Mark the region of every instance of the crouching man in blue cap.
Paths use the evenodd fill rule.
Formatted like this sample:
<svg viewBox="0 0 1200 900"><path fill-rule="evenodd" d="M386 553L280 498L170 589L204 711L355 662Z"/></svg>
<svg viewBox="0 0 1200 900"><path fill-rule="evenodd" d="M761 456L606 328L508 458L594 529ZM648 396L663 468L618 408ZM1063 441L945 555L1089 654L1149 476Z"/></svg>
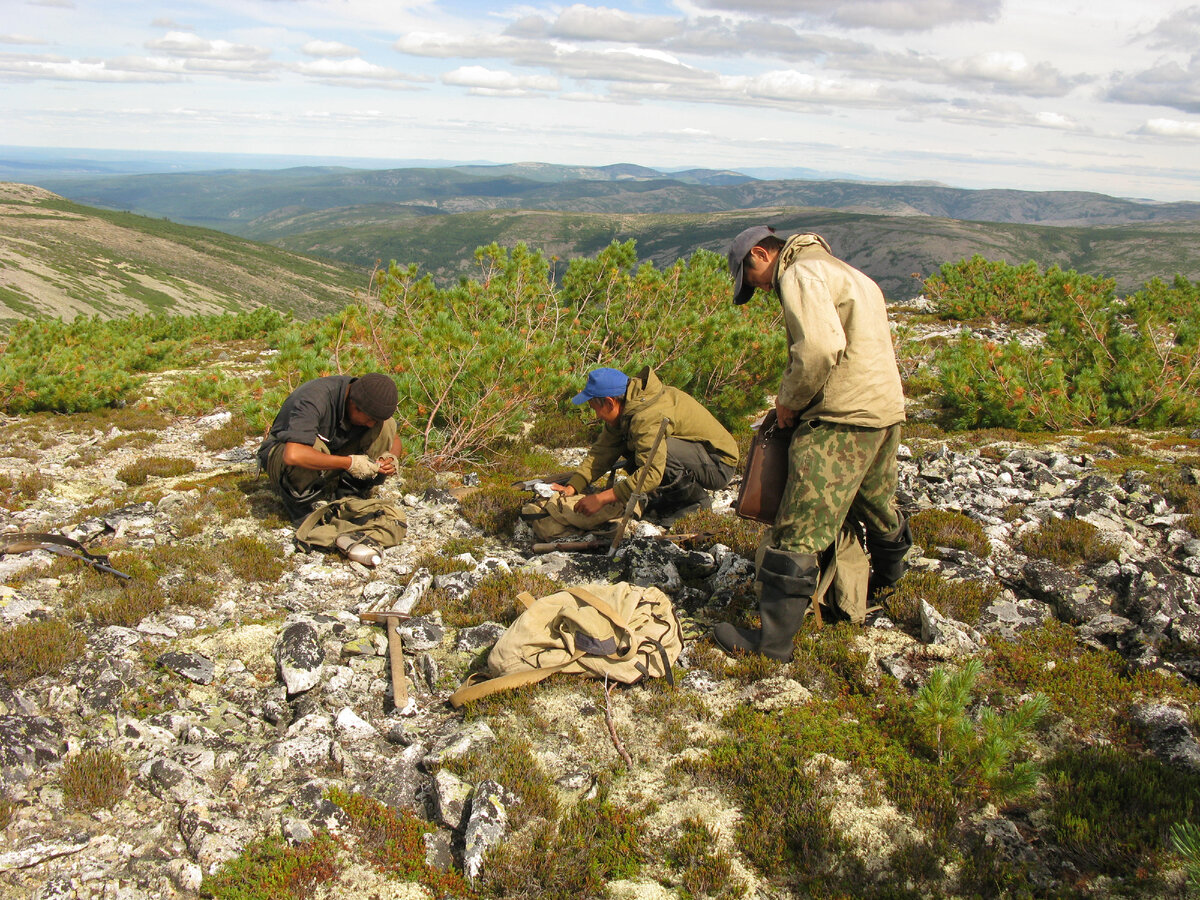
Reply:
<svg viewBox="0 0 1200 900"><path fill-rule="evenodd" d="M699 402L681 390L664 385L648 366L632 378L614 368L600 368L590 372L584 389L571 400L577 406L588 404L604 427L588 454L566 483L552 486L567 497L583 493L588 485L615 467L624 456L632 475L609 488L581 497L574 510L590 517L608 505L613 505L613 518L619 517L644 472L641 489L650 496L646 509L661 517L677 516L692 508L712 507L708 491L724 488L735 474L739 453L735 439ZM663 440L653 449L664 416L670 420Z"/></svg>

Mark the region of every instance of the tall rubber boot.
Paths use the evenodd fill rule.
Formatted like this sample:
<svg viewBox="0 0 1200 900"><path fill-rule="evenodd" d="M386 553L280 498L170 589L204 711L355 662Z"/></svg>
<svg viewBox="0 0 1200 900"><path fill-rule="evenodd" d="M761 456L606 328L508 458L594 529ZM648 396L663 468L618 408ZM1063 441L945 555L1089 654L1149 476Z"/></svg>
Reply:
<svg viewBox="0 0 1200 900"><path fill-rule="evenodd" d="M812 554L802 554L767 548L756 577L761 587L759 602L761 629L739 629L729 623L719 623L713 631L714 640L727 652L743 652L756 653L781 661L789 661L792 657L793 638L800 628L817 585L819 570L817 557Z"/></svg>
<svg viewBox="0 0 1200 900"><path fill-rule="evenodd" d="M871 571L869 586L869 593L874 594L891 587L897 583L907 569L905 558L913 543L913 538L907 517L897 529L890 534L877 536L867 532L867 549L870 557Z"/></svg>

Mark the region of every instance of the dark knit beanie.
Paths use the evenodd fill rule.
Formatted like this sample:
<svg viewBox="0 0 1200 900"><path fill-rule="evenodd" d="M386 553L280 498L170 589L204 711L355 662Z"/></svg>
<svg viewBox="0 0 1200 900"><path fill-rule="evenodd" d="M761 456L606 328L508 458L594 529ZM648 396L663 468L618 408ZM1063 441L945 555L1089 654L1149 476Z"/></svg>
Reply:
<svg viewBox="0 0 1200 900"><path fill-rule="evenodd" d="M348 396L362 412L374 419L381 421L391 418L397 407L397 388L391 377L378 373L369 373L356 379L351 383Z"/></svg>

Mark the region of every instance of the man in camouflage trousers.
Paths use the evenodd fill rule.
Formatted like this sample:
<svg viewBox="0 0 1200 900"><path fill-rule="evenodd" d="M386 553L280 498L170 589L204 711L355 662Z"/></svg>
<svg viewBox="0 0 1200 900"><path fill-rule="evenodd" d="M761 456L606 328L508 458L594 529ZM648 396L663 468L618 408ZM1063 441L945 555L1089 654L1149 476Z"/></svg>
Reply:
<svg viewBox="0 0 1200 900"><path fill-rule="evenodd" d="M911 532L894 499L898 481L896 456L905 401L882 293L869 277L834 256L825 240L816 234L798 234L783 240L768 226L754 226L737 235L727 257L734 282L734 304L745 304L758 289L773 291L781 302L790 350L775 405L780 427L796 426L789 449L788 477L774 526L768 533L757 570L761 629L745 630L721 622L713 636L726 651L756 652L779 660L791 659L793 643L818 584L821 555L834 543L844 522L857 519L865 525L874 588L893 585L904 571L904 557L912 543Z"/></svg>

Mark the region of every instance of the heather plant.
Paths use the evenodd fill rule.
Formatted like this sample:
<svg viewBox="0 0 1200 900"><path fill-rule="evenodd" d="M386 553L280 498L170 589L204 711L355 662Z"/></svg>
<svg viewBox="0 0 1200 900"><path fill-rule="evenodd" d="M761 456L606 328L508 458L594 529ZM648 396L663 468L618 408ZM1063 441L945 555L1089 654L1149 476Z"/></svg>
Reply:
<svg viewBox="0 0 1200 900"><path fill-rule="evenodd" d="M925 283L926 295L935 297L940 311L948 318L992 317L1037 325L1043 333L1033 345L1014 339L1004 344L981 341L968 334L937 352L934 361L941 378L940 400L958 428L1008 427L1026 431L1125 426L1149 428L1200 424L1200 303L1200 286L1178 276L1170 287L1156 278L1128 298L1116 298L1113 282L1053 269L1040 276L1032 263L1018 268L977 258L949 266Z"/></svg>
<svg viewBox="0 0 1200 900"><path fill-rule="evenodd" d="M991 554L991 546L979 522L960 512L950 510L930 509L915 513L909 520L915 543L920 545L929 557L938 558L938 547L969 552L984 559Z"/></svg>
<svg viewBox="0 0 1200 900"><path fill-rule="evenodd" d="M1059 565L1070 566L1082 563L1099 564L1116 560L1119 556L1119 547L1113 539L1105 535L1091 523L1077 519L1051 518L1036 529L1025 534L1020 540L1020 549L1029 556L1047 559Z"/></svg>
<svg viewBox="0 0 1200 900"><path fill-rule="evenodd" d="M238 856L222 864L215 874L206 875L201 886L201 895L219 900L301 900L313 896L314 891L335 878L339 870L337 841L327 833L321 832L311 841L292 848L276 833L248 844Z"/></svg>
<svg viewBox="0 0 1200 900"><path fill-rule="evenodd" d="M84 635L65 621L58 619L46 619L25 622L0 630L0 674L15 686L42 675L57 673L83 653L86 642Z"/></svg>

